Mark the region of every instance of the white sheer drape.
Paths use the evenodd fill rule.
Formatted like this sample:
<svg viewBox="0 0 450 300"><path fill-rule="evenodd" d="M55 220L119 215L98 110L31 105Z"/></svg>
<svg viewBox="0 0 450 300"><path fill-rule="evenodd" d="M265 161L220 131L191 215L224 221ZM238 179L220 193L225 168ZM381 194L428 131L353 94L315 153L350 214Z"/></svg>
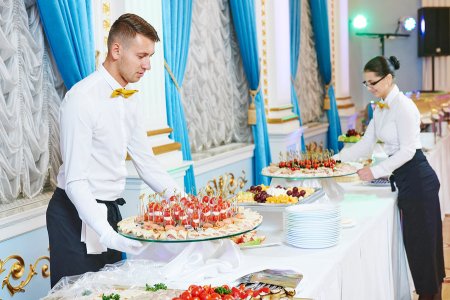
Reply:
<svg viewBox="0 0 450 300"><path fill-rule="evenodd" d="M48 174L50 164L52 177L57 170L59 165L59 150L58 110L64 88L51 60L45 42L43 30L35 0L0 0L0 149L0 204L9 203L21 196L32 197L40 193Z"/></svg>
<svg viewBox="0 0 450 300"><path fill-rule="evenodd" d="M248 87L243 69L239 50L230 13L228 0L195 0L193 6L193 11L189 53L182 91L182 99L186 117L192 153L235 142L248 142L252 141L251 128L247 125Z"/></svg>
<svg viewBox="0 0 450 300"><path fill-rule="evenodd" d="M450 91L450 56L436 56L435 59L435 90ZM425 57L421 59L423 63L422 72L422 90L432 90L432 57ZM422 7L434 7L439 6L446 7L450 7L450 0L422 0Z"/></svg>
<svg viewBox="0 0 450 300"><path fill-rule="evenodd" d="M298 99L302 120L304 124L310 122L319 120L323 113L324 88L322 82L318 69L317 56L315 48L314 35L312 26L310 6L308 0L301 0L300 51L296 79L294 83L294 86Z"/></svg>

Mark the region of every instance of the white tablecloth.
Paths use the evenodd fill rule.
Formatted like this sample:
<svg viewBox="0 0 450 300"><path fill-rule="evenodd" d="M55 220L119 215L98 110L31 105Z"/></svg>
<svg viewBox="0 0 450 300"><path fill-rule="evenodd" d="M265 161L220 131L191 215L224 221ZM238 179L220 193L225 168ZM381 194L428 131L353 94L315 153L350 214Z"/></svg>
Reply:
<svg viewBox="0 0 450 300"><path fill-rule="evenodd" d="M359 184L342 184L346 191L345 199L342 203L342 210L343 218L350 218L357 222L355 227L343 229L340 242L337 246L325 249L304 249L296 248L283 244L277 247L244 250L243 262L237 271L220 278L219 282L229 281L238 277L264 268L293 269L302 273L304 277L297 289L297 296L315 299L343 299L347 300L356 299L411 299L411 291L408 280L408 272L402 240L400 234L400 224L396 200L396 193L392 193L388 187L369 187ZM262 212L265 218L259 230L268 235L268 243L282 240L280 214Z"/></svg>
<svg viewBox="0 0 450 300"><path fill-rule="evenodd" d="M265 269L288 269L303 273L303 279L297 287L297 297L330 300L411 299L411 290L408 279L408 271L400 229L399 215L396 203L396 193L392 193L389 187L373 187L365 186L360 183L346 183L342 185L346 193L341 205L342 217L355 220L356 226L343 229L338 246L322 249L301 249L284 244L282 231L283 223L282 212L261 212L265 218L258 231L267 235L267 243L282 242L280 246L237 251L240 263L223 270L219 268L213 275L198 277L199 273L208 274L201 271L201 267L195 267L191 276L172 277L166 283L172 288L186 289L191 284L211 284L216 285L231 284L241 276ZM136 272L121 275L118 269L115 279L117 284L140 285L144 282L160 282L163 277L154 278L157 273L166 269L156 266L145 268L136 276ZM223 255L213 255L220 260L227 258ZM202 245L192 244L193 249L200 249ZM100 271L98 278L106 278ZM214 242L207 242L213 246L219 242ZM98 283L100 279L90 280ZM196 250L201 254L204 250ZM112 284L112 278L107 283ZM212 251L210 246L207 251Z"/></svg>
<svg viewBox="0 0 450 300"><path fill-rule="evenodd" d="M432 150L426 153L427 158L430 164L437 174L441 184L439 196L440 198L441 210L442 218L444 218L446 214L450 214L450 154L450 134L448 134L444 137L439 139L432 149Z"/></svg>

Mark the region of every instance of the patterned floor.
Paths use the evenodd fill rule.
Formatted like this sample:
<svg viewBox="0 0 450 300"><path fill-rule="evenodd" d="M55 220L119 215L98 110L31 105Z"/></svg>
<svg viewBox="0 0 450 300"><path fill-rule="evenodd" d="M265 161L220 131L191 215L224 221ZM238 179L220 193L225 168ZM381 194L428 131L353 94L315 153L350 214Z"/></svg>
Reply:
<svg viewBox="0 0 450 300"><path fill-rule="evenodd" d="M443 222L443 232L444 250L444 254L446 273L447 276L444 281L442 289L442 298L443 300L448 299L446 300L450 299L450 215L446 215L446 216ZM418 299L417 295L415 295L414 300Z"/></svg>

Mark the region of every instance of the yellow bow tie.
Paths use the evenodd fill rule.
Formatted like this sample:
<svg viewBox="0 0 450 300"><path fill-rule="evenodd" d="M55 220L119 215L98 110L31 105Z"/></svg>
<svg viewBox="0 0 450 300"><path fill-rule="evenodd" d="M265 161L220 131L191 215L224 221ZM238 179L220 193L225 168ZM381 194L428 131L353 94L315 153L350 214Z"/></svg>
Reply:
<svg viewBox="0 0 450 300"><path fill-rule="evenodd" d="M128 90L124 88L119 88L117 89L116 89L112 92L111 97L114 98L120 96L127 98L134 94L135 93L139 91L137 90Z"/></svg>
<svg viewBox="0 0 450 300"><path fill-rule="evenodd" d="M386 103L384 103L380 101L375 103L377 104L376 105L381 109L389 109L389 105Z"/></svg>

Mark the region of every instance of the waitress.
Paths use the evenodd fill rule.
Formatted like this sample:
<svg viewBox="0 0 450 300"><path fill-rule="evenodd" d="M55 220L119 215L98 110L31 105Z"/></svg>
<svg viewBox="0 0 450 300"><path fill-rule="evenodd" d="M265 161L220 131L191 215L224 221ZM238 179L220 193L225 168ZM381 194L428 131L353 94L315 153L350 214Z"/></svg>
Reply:
<svg viewBox="0 0 450 300"><path fill-rule="evenodd" d="M344 161L350 161L355 157L367 157L378 140L384 141L384 149L389 158L372 167L365 167L357 172L361 180L368 181L382 177L392 176L398 189L398 206L401 212L404 244L416 291L420 299L441 299L441 287L445 272L443 250L442 225L439 198L440 183L434 171L429 164L421 149L420 134L420 114L415 104L401 92L394 82L394 70L399 69L400 64L396 57L392 56L388 59L381 55L370 60L364 67L364 84L374 96L381 99L377 104L373 117L362 139L352 147L345 149L339 153L339 158Z"/></svg>

